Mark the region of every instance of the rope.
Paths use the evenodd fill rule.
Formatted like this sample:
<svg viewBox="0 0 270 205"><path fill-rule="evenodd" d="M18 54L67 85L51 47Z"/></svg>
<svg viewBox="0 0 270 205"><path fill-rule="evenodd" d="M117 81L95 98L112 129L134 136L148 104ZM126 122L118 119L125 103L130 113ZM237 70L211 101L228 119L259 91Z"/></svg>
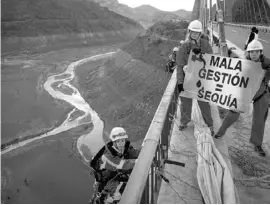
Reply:
<svg viewBox="0 0 270 205"><path fill-rule="evenodd" d="M254 151L254 147L249 141L251 130L250 116L244 117L241 114L239 118L232 126L235 126L236 131L232 133L233 146L228 146L229 156L224 156L224 153L222 153L224 157L226 157L230 159L232 163L236 164L243 172L247 176L245 179L237 178L234 179L236 183L238 183L242 186L246 186L246 187L250 186L255 187L255 186L266 189L270 189L270 166L262 160L258 160L258 157L254 156L258 154ZM170 144L169 148L171 152L175 154L179 154L187 156L193 156L197 154L202 154L197 151L196 147L197 145L190 147L195 151L189 151L184 149L180 150L176 150L174 145ZM265 150L270 150L270 144L264 142L263 146ZM182 131L183 136L184 136L192 146L192 143L189 138L189 137L184 134L186 133ZM179 119L173 118L174 122L178 127L179 123ZM193 123L198 123L200 122L195 122L192 120ZM205 159L204 159L207 163L209 162ZM253 177L248 179L247 177ZM178 106L180 104L178 101Z"/></svg>

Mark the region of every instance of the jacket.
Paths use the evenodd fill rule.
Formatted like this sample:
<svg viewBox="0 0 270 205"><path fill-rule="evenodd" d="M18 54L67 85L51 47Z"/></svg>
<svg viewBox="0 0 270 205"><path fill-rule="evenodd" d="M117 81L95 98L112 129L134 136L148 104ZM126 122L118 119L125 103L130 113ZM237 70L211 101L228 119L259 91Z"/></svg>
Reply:
<svg viewBox="0 0 270 205"><path fill-rule="evenodd" d="M113 171L120 170L128 170L132 169L135 164L135 160L136 160L139 154L140 150L133 148L129 141L126 141L126 142L123 154L122 155L118 152L116 150L113 146L113 142L110 142L105 145L106 147L104 153L101 158L100 168L101 170L104 169Z"/></svg>
<svg viewBox="0 0 270 205"><path fill-rule="evenodd" d="M173 62L175 62L175 56L172 54L169 55L169 60Z"/></svg>
<svg viewBox="0 0 270 205"><path fill-rule="evenodd" d="M200 48L202 53L214 54L211 46L208 40L204 39L205 38L200 38L198 45L195 44L190 42L191 41L184 42L180 47L178 51L176 56L177 70L177 76L178 84L183 84L185 75L183 69L184 66L187 65L189 56L191 50L195 48Z"/></svg>
<svg viewBox="0 0 270 205"><path fill-rule="evenodd" d="M267 58L262 55L261 58L261 60L262 68L267 71L266 72L260 87L256 94L255 95L253 99L255 101L266 93L267 93L269 81L270 81L270 59Z"/></svg>

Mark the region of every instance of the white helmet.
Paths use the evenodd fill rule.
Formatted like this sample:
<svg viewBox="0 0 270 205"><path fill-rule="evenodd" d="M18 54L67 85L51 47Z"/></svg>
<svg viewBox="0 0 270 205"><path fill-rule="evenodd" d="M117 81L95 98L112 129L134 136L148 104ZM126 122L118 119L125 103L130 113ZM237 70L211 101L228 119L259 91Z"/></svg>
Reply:
<svg viewBox="0 0 270 205"><path fill-rule="evenodd" d="M246 51L261 50L263 50L263 46L260 41L256 40L254 40L248 44Z"/></svg>
<svg viewBox="0 0 270 205"><path fill-rule="evenodd" d="M196 32L200 32L200 33L204 30L202 28L202 24L199 20L195 20L191 22L190 23L188 27L188 30Z"/></svg>
<svg viewBox="0 0 270 205"><path fill-rule="evenodd" d="M179 50L178 47L174 47L173 50L173 52L177 52Z"/></svg>
<svg viewBox="0 0 270 205"><path fill-rule="evenodd" d="M119 127L114 127L111 132L110 135L111 142L112 140L113 142L120 139L127 139L128 137L128 136L125 130L123 129L125 128Z"/></svg>

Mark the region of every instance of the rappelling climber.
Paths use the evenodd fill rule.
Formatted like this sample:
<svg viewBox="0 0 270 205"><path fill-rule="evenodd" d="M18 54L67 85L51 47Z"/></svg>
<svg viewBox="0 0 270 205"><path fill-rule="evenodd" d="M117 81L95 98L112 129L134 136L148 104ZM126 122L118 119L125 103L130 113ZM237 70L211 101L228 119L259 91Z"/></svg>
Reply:
<svg viewBox="0 0 270 205"><path fill-rule="evenodd" d="M180 47L178 52L176 56L177 69L177 73L178 87L179 92L184 91L183 86L184 82L185 74L183 69L185 65L187 65L190 52L191 50L197 55L201 53L205 53L212 54L213 52L212 48L207 40L202 38L202 24L199 20L195 20L189 23L187 36L185 41ZM187 128L187 124L191 121L192 99L184 97L180 97L181 101L181 116L179 130L183 130ZM198 99L198 104L201 110L203 118L205 122L210 129L211 135L215 134L214 133L213 124L213 120L211 114L211 110L210 106L208 102L200 101Z"/></svg>
<svg viewBox="0 0 270 205"><path fill-rule="evenodd" d="M254 40L258 40L258 32L259 32L257 28L256 27L252 27L251 30L251 32L245 44L245 46L244 50L246 50L249 43L253 41Z"/></svg>
<svg viewBox="0 0 270 205"><path fill-rule="evenodd" d="M270 81L270 59L266 58L263 54L263 47L261 43L257 40L253 40L248 46L246 50L246 59L256 62L261 62L262 70L263 68L266 72L259 89L253 98L253 115L250 142L255 145L255 151L259 153L260 156L265 156L266 154L262 147L262 144L264 135L265 123L267 119L269 106L269 90L268 86ZM218 139L222 137L226 132L231 125L236 122L239 117L240 113L232 111L228 111L228 112L221 126L217 132L214 137Z"/></svg>
<svg viewBox="0 0 270 205"><path fill-rule="evenodd" d="M131 172L138 156L141 150L133 148L133 147L128 139L128 136L124 128L120 127L114 127L110 134L110 140L96 155L91 161L90 165L95 171L97 176L95 176L96 180L94 187L100 191L101 191L108 181L112 179L120 172ZM117 198L121 197L121 193L115 193L113 197ZM114 199L117 200L119 199Z"/></svg>
<svg viewBox="0 0 270 205"><path fill-rule="evenodd" d="M172 54L169 55L169 59L166 64L166 70L167 72L171 72L171 73L173 72L176 65L176 54L178 51L179 50L178 47L174 47L173 50Z"/></svg>

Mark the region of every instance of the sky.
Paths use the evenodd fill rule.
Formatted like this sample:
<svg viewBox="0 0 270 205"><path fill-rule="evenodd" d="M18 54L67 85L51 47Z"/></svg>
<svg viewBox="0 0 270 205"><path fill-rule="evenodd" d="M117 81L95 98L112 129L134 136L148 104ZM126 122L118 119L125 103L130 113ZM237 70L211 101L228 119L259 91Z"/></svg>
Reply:
<svg viewBox="0 0 270 205"><path fill-rule="evenodd" d="M166 11L175 11L180 9L184 9L188 11L192 11L194 3L195 0L118 0L119 3L125 4L131 7L136 7L141 5L148 4L161 10ZM217 1L213 0L213 4Z"/></svg>

